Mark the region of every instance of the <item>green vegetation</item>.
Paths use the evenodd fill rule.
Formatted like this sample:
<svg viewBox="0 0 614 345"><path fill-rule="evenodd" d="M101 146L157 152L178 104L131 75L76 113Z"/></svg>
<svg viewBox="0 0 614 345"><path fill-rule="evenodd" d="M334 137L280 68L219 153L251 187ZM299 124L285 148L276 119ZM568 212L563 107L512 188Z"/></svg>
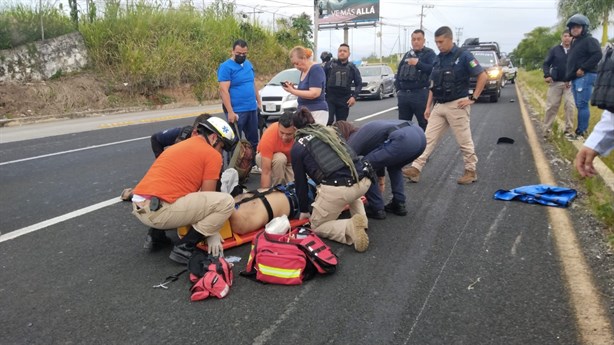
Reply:
<svg viewBox="0 0 614 345"><path fill-rule="evenodd" d="M610 246L614 248L614 195L600 178L582 179L578 173L574 171L574 176L582 183L586 191L588 197L587 202L593 213L606 224L609 229L605 229L605 236L607 236ZM543 119L545 109L544 104L547 92L547 85L543 80L543 75L541 71L529 71L519 70L518 75L519 84L529 96L529 103L532 109L536 111L541 119ZM554 130L555 135L550 138L552 144L556 146L562 157L573 163L577 150L574 145L565 139L562 134L562 129L559 129L555 121ZM600 119L603 111L595 107L591 107L591 115L589 127L589 132ZM600 157L604 163L612 170L614 170L614 154L604 157ZM561 106L558 117L563 118L563 110Z"/></svg>
<svg viewBox="0 0 614 345"><path fill-rule="evenodd" d="M44 36L45 39L57 37L75 31L75 29L69 18L59 9L48 7L43 7L40 12L21 5L20 5L0 11L0 49L10 49L21 45L39 40ZM40 30L42 26L45 30Z"/></svg>
<svg viewBox="0 0 614 345"><path fill-rule="evenodd" d="M591 21L591 30L601 25L603 30L600 44L605 45L608 40L607 32L608 33L609 14L614 11L614 1L610 0L585 0L581 1L573 0L558 0L558 12L563 26L570 17L574 14L579 13L584 14Z"/></svg>
<svg viewBox="0 0 614 345"><path fill-rule="evenodd" d="M243 22L236 15L233 3L218 0L201 10L187 3L177 8L168 8L159 1L141 1L121 5L119 0L104 1L104 8L99 11L98 16L93 15L91 5L89 11L78 18L74 10L73 1L69 1L70 14L51 8L43 10L45 37L50 38L47 22L58 23L57 36L73 31L76 25L84 38L88 51L91 67L97 73L117 83L126 83L129 92L152 96L158 94L159 89L177 86L181 84L190 84L197 100L218 99L217 69L220 63L229 58L233 42L240 37L249 43L249 58L259 75L268 76L290 66L288 52L295 45L311 46L308 40L311 36L310 19L306 15L290 20L281 20L275 33L256 25ZM40 39L40 13L28 8L20 6L0 12L0 48L9 48ZM19 32L27 33L26 37L17 41L7 39Z"/></svg>
<svg viewBox="0 0 614 345"><path fill-rule="evenodd" d="M561 42L561 35L563 31L563 28L553 29L542 27L537 27L525 35L525 37L513 51L511 55L515 65L519 66L528 70L540 69L543 64L544 59L548 54L549 49L557 44Z"/></svg>

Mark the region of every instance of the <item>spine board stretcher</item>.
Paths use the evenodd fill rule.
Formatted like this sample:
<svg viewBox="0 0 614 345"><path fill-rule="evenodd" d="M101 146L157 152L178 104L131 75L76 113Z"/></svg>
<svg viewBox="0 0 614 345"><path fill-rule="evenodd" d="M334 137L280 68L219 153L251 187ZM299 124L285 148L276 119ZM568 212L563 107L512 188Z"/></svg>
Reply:
<svg viewBox="0 0 614 345"><path fill-rule="evenodd" d="M237 234L232 231L229 221L227 219L220 231L220 234L224 241L223 246L224 250L242 245L246 243L250 243L257 234L265 229L264 227L261 228L242 235ZM293 229L308 223L309 219L290 219L290 227ZM190 226L188 225L177 228L177 233L180 238L184 236L189 230ZM198 244L198 247L206 251L207 247L206 241L203 241ZM363 204L366 203L366 199L363 195L361 198ZM348 210L350 206L346 206L343 210Z"/></svg>

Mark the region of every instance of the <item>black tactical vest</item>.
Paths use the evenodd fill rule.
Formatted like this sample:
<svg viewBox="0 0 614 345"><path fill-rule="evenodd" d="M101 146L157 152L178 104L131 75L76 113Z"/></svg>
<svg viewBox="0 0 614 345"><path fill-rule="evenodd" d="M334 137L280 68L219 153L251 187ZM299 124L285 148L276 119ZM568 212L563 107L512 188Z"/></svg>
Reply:
<svg viewBox="0 0 614 345"><path fill-rule="evenodd" d="M404 63L402 63L400 68L398 72L398 80L402 82L415 82L419 81L422 82L427 81L429 77L426 73L422 73L417 67L416 65L409 65L405 60L412 58L419 58L419 56L415 54L416 53L412 50L405 54L403 58Z"/></svg>
<svg viewBox="0 0 614 345"><path fill-rule="evenodd" d="M332 147L318 138L312 135L308 135L297 139L296 142L306 148L314 159L318 167L318 171L312 177L319 182L326 179L339 170L347 166L339 156L332 148ZM358 158L353 149L346 144L344 147L350 155L353 162Z"/></svg>
<svg viewBox="0 0 614 345"><path fill-rule="evenodd" d="M599 63L597 69L597 76L594 85L593 92L591 98L591 104L601 109L605 109L611 112L614 112L614 53L613 55L614 48L608 47L606 52Z"/></svg>
<svg viewBox="0 0 614 345"><path fill-rule="evenodd" d="M351 89L351 75L350 62L344 65L336 62L332 62L328 77L327 84L327 88L347 89Z"/></svg>
<svg viewBox="0 0 614 345"><path fill-rule="evenodd" d="M436 102L443 103L455 100L467 96L463 90L465 90L469 81L458 78L456 78L454 68L457 60L463 51L460 47L453 57L451 63L444 66L441 65L441 58L433 68L432 75L433 85L431 89Z"/></svg>

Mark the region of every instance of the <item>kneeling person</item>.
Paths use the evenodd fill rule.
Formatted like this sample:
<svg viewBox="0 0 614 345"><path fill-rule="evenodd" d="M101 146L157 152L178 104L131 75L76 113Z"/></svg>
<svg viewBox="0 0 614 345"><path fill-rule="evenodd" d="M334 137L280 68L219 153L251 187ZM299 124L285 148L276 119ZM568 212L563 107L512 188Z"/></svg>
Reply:
<svg viewBox="0 0 614 345"><path fill-rule="evenodd" d="M226 193L215 192L222 167L222 149L231 152L236 143L233 131L223 119L211 118L197 125L197 135L170 147L159 156L135 188L133 198L133 214L144 224L151 227L147 239L155 244L171 243L164 232L156 229L174 230L186 224L191 224L192 228L172 249L169 259L184 264L188 262L192 252L199 241L206 237L210 254L217 256L222 252L220 229L233 212L234 202L232 196Z"/></svg>
<svg viewBox="0 0 614 345"><path fill-rule="evenodd" d="M296 130L292 121L292 115L288 114L284 114L279 118L278 122L271 124L264 133L258 145L257 152L255 159L256 163L261 170L261 177L260 188L266 188L280 184L285 184L294 180L294 175L291 164L290 151L294 142L294 138Z"/></svg>
<svg viewBox="0 0 614 345"><path fill-rule="evenodd" d="M366 231L368 223L361 197L371 186L373 175L369 169L370 165L365 161L358 159L349 147L332 127L326 127L315 123L311 114L308 110L303 108L296 113L293 121L297 129L296 141L291 151L292 165L295 175L296 188L299 200L300 214L299 219L309 218L314 232L321 236L344 244L353 245L356 251L363 252L367 250L369 241ZM308 189L308 175L317 185L317 195L312 205L314 210L309 214ZM337 219L347 204L349 207L351 219Z"/></svg>

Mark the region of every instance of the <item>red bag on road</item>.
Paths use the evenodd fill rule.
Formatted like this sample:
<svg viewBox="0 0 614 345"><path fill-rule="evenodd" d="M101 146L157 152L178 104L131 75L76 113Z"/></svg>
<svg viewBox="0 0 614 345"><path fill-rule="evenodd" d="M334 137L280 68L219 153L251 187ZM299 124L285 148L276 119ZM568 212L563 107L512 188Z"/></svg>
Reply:
<svg viewBox="0 0 614 345"><path fill-rule="evenodd" d="M307 280L311 279L316 273L325 274L330 274L335 272L338 263L336 255L332 251L317 235L307 228L296 228L283 235L275 235L267 233L263 230L252 239L252 246L246 268L241 274L251 279L266 283L286 285L298 285Z"/></svg>

